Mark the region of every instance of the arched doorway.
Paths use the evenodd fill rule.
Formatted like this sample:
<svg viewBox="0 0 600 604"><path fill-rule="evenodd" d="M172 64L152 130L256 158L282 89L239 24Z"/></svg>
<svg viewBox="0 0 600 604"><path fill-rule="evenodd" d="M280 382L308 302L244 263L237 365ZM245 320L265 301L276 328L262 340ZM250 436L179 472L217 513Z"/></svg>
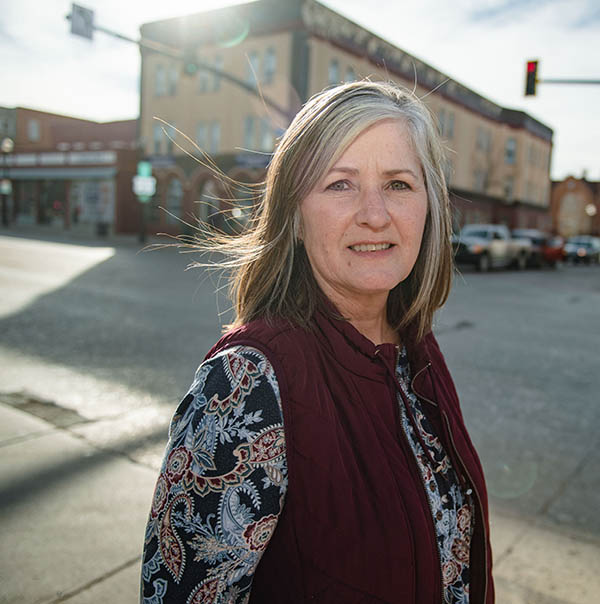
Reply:
<svg viewBox="0 0 600 604"><path fill-rule="evenodd" d="M220 190L220 184L213 178L209 177L198 184L197 194L194 199L194 218L200 224L204 223L206 225L219 227L219 216L221 211L220 202L222 196Z"/></svg>
<svg viewBox="0 0 600 604"><path fill-rule="evenodd" d="M166 215L166 222L170 225L182 225L183 203L183 196L184 194L182 182L178 177L172 177L167 186L165 203L167 212Z"/></svg>

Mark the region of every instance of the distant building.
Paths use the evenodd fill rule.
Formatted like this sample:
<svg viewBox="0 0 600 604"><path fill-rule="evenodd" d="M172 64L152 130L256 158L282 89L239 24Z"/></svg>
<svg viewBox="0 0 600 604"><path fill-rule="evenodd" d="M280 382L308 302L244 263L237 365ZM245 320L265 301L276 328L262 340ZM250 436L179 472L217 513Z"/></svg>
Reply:
<svg viewBox="0 0 600 604"><path fill-rule="evenodd" d="M550 227L550 180L549 175L553 130L523 112L505 109L472 91L427 64L313 0L264 0L142 25L141 38L184 50L188 63L196 58L243 80L293 113L312 95L330 85L365 77L395 81L416 90L435 114L449 150L448 178L454 203L456 228L467 222L503 222L512 227ZM165 133L190 152L195 150L174 131L179 129L213 157L223 172L235 180L254 182L261 179L277 139L289 123L286 118L264 105L257 97L221 77L200 69L191 76L183 72L183 62L145 49L142 54L140 129L142 151L152 161L159 185L153 204L154 227L179 232L183 225L174 217L217 220L209 215L219 209L225 216L244 217L248 194L244 190L233 193L238 199L213 209L214 198L225 193L210 171L185 155ZM157 206L164 206L176 217L157 211ZM169 125L153 119L157 115Z"/></svg>
<svg viewBox="0 0 600 604"><path fill-rule="evenodd" d="M9 223L53 225L69 228L85 228L102 232L113 230L120 232L135 231L139 224L139 203L132 191L132 178L136 171L137 155L137 120L100 123L21 107L13 108L0 108L0 127L5 119L10 117L14 151L3 158L4 171L13 184L9 204Z"/></svg>
<svg viewBox="0 0 600 604"><path fill-rule="evenodd" d="M580 179L570 176L564 180L552 182L551 206L551 213L555 232L565 237L580 235L600 235L600 181L588 181L584 176Z"/></svg>

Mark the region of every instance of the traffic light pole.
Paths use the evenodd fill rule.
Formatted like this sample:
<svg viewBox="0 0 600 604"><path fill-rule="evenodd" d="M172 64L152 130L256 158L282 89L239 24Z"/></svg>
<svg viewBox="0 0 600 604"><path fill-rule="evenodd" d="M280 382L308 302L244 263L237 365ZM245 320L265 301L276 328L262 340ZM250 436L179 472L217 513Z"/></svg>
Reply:
<svg viewBox="0 0 600 604"><path fill-rule="evenodd" d="M211 65L199 60L195 60L195 64L199 70L207 71L224 79L243 89L247 92L261 99L263 103L271 108L290 121L295 116L291 112L280 105L275 101L264 95L255 87L240 79L216 68ZM92 16L92 22L88 24L89 32L98 31L126 42L133 43L140 47L162 55L179 61L183 61L185 57L184 51L169 46L152 40L140 39L138 40L95 24ZM70 14L66 16L67 21L72 19L72 15ZM91 37L87 35L83 37Z"/></svg>
<svg viewBox="0 0 600 604"><path fill-rule="evenodd" d="M537 79L537 83L552 84L592 84L596 85L600 84L600 79L596 80L582 79L548 79L544 78L542 79Z"/></svg>
<svg viewBox="0 0 600 604"><path fill-rule="evenodd" d="M529 60L526 63L525 96L532 96L536 95L536 89L538 84L568 84L572 85L587 84L597 85L600 84L600 79L574 79L570 78L566 79L552 78L539 78L537 74L540 60Z"/></svg>

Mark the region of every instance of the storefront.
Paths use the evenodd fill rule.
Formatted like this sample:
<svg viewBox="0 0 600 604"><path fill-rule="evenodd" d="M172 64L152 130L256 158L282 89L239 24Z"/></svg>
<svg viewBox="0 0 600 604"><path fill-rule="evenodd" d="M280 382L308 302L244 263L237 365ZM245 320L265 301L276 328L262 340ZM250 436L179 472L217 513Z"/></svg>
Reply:
<svg viewBox="0 0 600 604"><path fill-rule="evenodd" d="M15 154L8 159L9 177L13 185L12 202L10 206L10 221L16 225L31 224L45 225L52 227L95 230L101 235L110 232L130 232L135 230L139 220L139 204L131 189L131 180L135 172L136 152L131 150L113 151L53 152L41 153Z"/></svg>

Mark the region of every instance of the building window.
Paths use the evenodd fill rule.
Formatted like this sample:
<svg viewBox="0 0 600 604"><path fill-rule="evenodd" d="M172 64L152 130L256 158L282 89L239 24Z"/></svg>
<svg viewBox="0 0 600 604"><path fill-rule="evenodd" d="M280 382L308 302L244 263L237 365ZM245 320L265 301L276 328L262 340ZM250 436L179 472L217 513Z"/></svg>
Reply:
<svg viewBox="0 0 600 604"><path fill-rule="evenodd" d="M491 132L483 127L478 127L477 132L477 140L476 145L478 149L485 152L489 152L491 148Z"/></svg>
<svg viewBox="0 0 600 604"><path fill-rule="evenodd" d="M201 67L200 66L197 73L198 91L200 93L206 93L209 89L211 85L211 73ZM204 56L199 58L200 62L205 62ZM215 86L214 81L212 86Z"/></svg>
<svg viewBox="0 0 600 604"><path fill-rule="evenodd" d="M178 223L182 213L183 189L181 181L174 177L169 183L167 190L166 202L167 216L167 223L172 224Z"/></svg>
<svg viewBox="0 0 600 604"><path fill-rule="evenodd" d="M507 176L504 181L504 195L507 201L512 201L514 198L514 178L511 176Z"/></svg>
<svg viewBox="0 0 600 604"><path fill-rule="evenodd" d="M216 70L223 71L224 69L224 61L223 56L217 55L214 62L214 66ZM213 91L216 92L220 90L221 82L221 78L220 74L216 73L215 72L213 82Z"/></svg>
<svg viewBox="0 0 600 604"><path fill-rule="evenodd" d="M438 113L438 117L439 131L440 135L443 135L444 131L445 123L446 110L442 107L439 111Z"/></svg>
<svg viewBox="0 0 600 604"><path fill-rule="evenodd" d="M446 183L446 185L449 189L453 176L454 170L453 162L450 160L446 160L445 164L444 165L444 175Z"/></svg>
<svg viewBox="0 0 600 604"><path fill-rule="evenodd" d="M246 81L249 85L256 86L257 84L257 79L260 73L260 61L258 53L255 51L251 51L248 55Z"/></svg>
<svg viewBox="0 0 600 604"><path fill-rule="evenodd" d="M452 139L454 134L454 125L455 117L454 112L450 111L449 111L447 116L447 120L445 130L445 135L448 139Z"/></svg>
<svg viewBox="0 0 600 604"><path fill-rule="evenodd" d="M525 197L527 201L535 201L535 188L532 182L527 180L526 185L526 197Z"/></svg>
<svg viewBox="0 0 600 604"><path fill-rule="evenodd" d="M261 151L267 151L269 152L273 150L273 134L270 123L268 118L262 118L260 126L260 143L259 147Z"/></svg>
<svg viewBox="0 0 600 604"><path fill-rule="evenodd" d="M454 123L455 119L454 112L448 111L442 107L438 113L439 129L441 135L447 139L453 138L454 130Z"/></svg>
<svg viewBox="0 0 600 604"><path fill-rule="evenodd" d="M40 122L36 119L29 119L27 128L28 140L31 142L36 142L40 140Z"/></svg>
<svg viewBox="0 0 600 604"><path fill-rule="evenodd" d="M274 79L275 74L276 70L276 56L274 48L271 47L266 50L264 58L263 77L263 84L270 84Z"/></svg>
<svg viewBox="0 0 600 604"><path fill-rule="evenodd" d="M340 80L340 76L339 63L337 59L332 59L329 64L328 73L328 81L329 85L335 85L339 84Z"/></svg>
<svg viewBox="0 0 600 604"><path fill-rule="evenodd" d="M345 80L345 82L352 82L356 81L356 74L354 70L351 66L349 66L346 71Z"/></svg>
<svg viewBox="0 0 600 604"><path fill-rule="evenodd" d="M210 131L210 145L209 147L210 153L215 154L219 151L221 130L219 121L215 121L211 124Z"/></svg>
<svg viewBox="0 0 600 604"><path fill-rule="evenodd" d="M177 84L178 80L179 72L178 68L171 66L168 71L168 93L171 97L176 95Z"/></svg>
<svg viewBox="0 0 600 604"><path fill-rule="evenodd" d="M513 137L506 139L505 148L505 164L514 164L516 160L516 141Z"/></svg>
<svg viewBox="0 0 600 604"><path fill-rule="evenodd" d="M167 140L167 155L173 155L175 145L174 141L176 134L175 125L174 123L165 127Z"/></svg>
<svg viewBox="0 0 600 604"><path fill-rule="evenodd" d="M159 124L154 124L153 129L153 154L158 155L162 155L162 143L164 134L163 133L162 126Z"/></svg>
<svg viewBox="0 0 600 604"><path fill-rule="evenodd" d="M159 64L160 65L156 65L155 74L155 96L163 96L167 94L167 78L166 71L164 66Z"/></svg>
<svg viewBox="0 0 600 604"><path fill-rule="evenodd" d="M482 169L477 169L474 173L474 190L477 192L485 192L487 185L487 172Z"/></svg>
<svg viewBox="0 0 600 604"><path fill-rule="evenodd" d="M204 122L200 122L197 126L196 133L196 142L202 151L206 151L208 146L207 143L208 142L207 135L207 127Z"/></svg>
<svg viewBox="0 0 600 604"><path fill-rule="evenodd" d="M250 115L246 117L244 123L244 147L247 149L252 149L254 146L254 132L255 128L254 121L255 123L254 116Z"/></svg>

